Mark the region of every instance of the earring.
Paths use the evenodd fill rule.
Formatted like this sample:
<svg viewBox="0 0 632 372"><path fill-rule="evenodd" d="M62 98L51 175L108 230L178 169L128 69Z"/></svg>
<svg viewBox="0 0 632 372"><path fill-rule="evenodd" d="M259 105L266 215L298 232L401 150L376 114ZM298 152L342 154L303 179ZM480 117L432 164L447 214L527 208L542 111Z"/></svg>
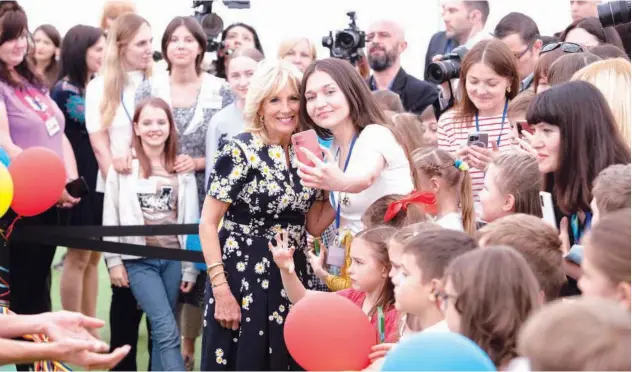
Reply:
<svg viewBox="0 0 632 372"><path fill-rule="evenodd" d="M511 87L507 87L507 93L511 93Z"/></svg>
<svg viewBox="0 0 632 372"><path fill-rule="evenodd" d="M259 117L259 121L260 125L262 125L263 127L264 123L264 117L262 115Z"/></svg>

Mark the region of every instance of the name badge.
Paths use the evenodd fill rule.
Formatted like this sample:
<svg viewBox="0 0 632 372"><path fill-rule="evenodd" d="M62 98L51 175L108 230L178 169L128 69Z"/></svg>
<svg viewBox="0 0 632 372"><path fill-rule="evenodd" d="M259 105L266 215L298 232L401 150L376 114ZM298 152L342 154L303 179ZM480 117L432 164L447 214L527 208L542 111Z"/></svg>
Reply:
<svg viewBox="0 0 632 372"><path fill-rule="evenodd" d="M46 129L50 137L51 137L60 132L61 128L58 122L55 117L50 117L45 123Z"/></svg>
<svg viewBox="0 0 632 372"><path fill-rule="evenodd" d="M345 254L345 249L339 245L335 244L330 247L328 251L327 258L327 264L331 266L342 267L344 266Z"/></svg>
<svg viewBox="0 0 632 372"><path fill-rule="evenodd" d="M148 179L139 179L137 180L136 189L136 193L139 194L155 194L157 191L157 184L156 180Z"/></svg>

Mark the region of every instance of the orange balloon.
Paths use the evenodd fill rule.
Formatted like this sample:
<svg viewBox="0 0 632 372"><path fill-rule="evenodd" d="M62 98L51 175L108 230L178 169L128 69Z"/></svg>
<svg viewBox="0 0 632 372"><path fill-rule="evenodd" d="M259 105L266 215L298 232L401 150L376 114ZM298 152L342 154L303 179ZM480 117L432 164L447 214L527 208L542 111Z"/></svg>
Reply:
<svg viewBox="0 0 632 372"><path fill-rule="evenodd" d="M362 309L344 297L331 293L315 292L308 295L291 308L284 327L284 335L287 348L294 360L308 371L357 371L366 368L370 363L368 356L372 348L377 342L377 332Z"/></svg>
<svg viewBox="0 0 632 372"><path fill-rule="evenodd" d="M18 215L29 217L42 213L55 205L62 195L66 181L66 174L64 165L61 158L52 150L42 147L33 147L25 150L12 161L8 168L13 180L14 192L11 207Z"/></svg>

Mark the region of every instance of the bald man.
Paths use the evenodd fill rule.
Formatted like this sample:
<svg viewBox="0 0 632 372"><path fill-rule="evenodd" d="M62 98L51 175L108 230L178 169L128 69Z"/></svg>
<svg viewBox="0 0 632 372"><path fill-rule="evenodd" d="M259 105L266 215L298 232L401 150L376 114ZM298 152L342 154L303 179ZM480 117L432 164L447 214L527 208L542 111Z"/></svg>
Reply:
<svg viewBox="0 0 632 372"><path fill-rule="evenodd" d="M369 28L367 34L368 62L374 73L369 80L369 85L373 91L378 90L390 90L398 94L406 111L420 115L428 106L438 104L437 100L438 96L437 88L431 84L420 80L405 72L400 63L400 56L407 48L404 29L398 23L388 20L381 20L372 24Z"/></svg>

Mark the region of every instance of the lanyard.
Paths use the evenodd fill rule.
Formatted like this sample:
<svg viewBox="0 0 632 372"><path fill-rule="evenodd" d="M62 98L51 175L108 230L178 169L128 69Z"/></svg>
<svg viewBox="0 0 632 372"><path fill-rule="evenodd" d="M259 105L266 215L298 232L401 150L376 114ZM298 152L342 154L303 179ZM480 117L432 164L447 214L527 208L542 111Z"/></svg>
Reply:
<svg viewBox="0 0 632 372"><path fill-rule="evenodd" d="M384 343L385 339L385 318L382 306L377 307L378 319L377 326L378 324L379 343Z"/></svg>
<svg viewBox="0 0 632 372"><path fill-rule="evenodd" d="M336 225L336 229L340 229L341 201L339 199L337 207L333 190L330 194L331 201L333 206L337 208L335 221ZM346 172L355 143L357 138L355 134L350 145L349 152L345 161L343 172ZM340 152L340 147L337 151L336 158L337 158ZM341 193L339 191L339 198Z"/></svg>
<svg viewBox="0 0 632 372"><path fill-rule="evenodd" d="M123 90L122 92L121 90L121 104L131 124L133 121L132 117L130 114L124 102Z"/></svg>
<svg viewBox="0 0 632 372"><path fill-rule="evenodd" d="M578 215L579 214L575 213L571 215L571 226L573 234L574 240L574 244L579 244L581 238L586 231L591 228L592 212L585 212L585 220L583 226L580 224Z"/></svg>
<svg viewBox="0 0 632 372"><path fill-rule="evenodd" d="M500 144L502 133L506 119L508 108L508 101L506 98L506 100L502 116L501 126L500 133L498 136L496 143L499 148ZM480 132L479 125L479 118L478 111L477 110L475 117L476 132Z"/></svg>

